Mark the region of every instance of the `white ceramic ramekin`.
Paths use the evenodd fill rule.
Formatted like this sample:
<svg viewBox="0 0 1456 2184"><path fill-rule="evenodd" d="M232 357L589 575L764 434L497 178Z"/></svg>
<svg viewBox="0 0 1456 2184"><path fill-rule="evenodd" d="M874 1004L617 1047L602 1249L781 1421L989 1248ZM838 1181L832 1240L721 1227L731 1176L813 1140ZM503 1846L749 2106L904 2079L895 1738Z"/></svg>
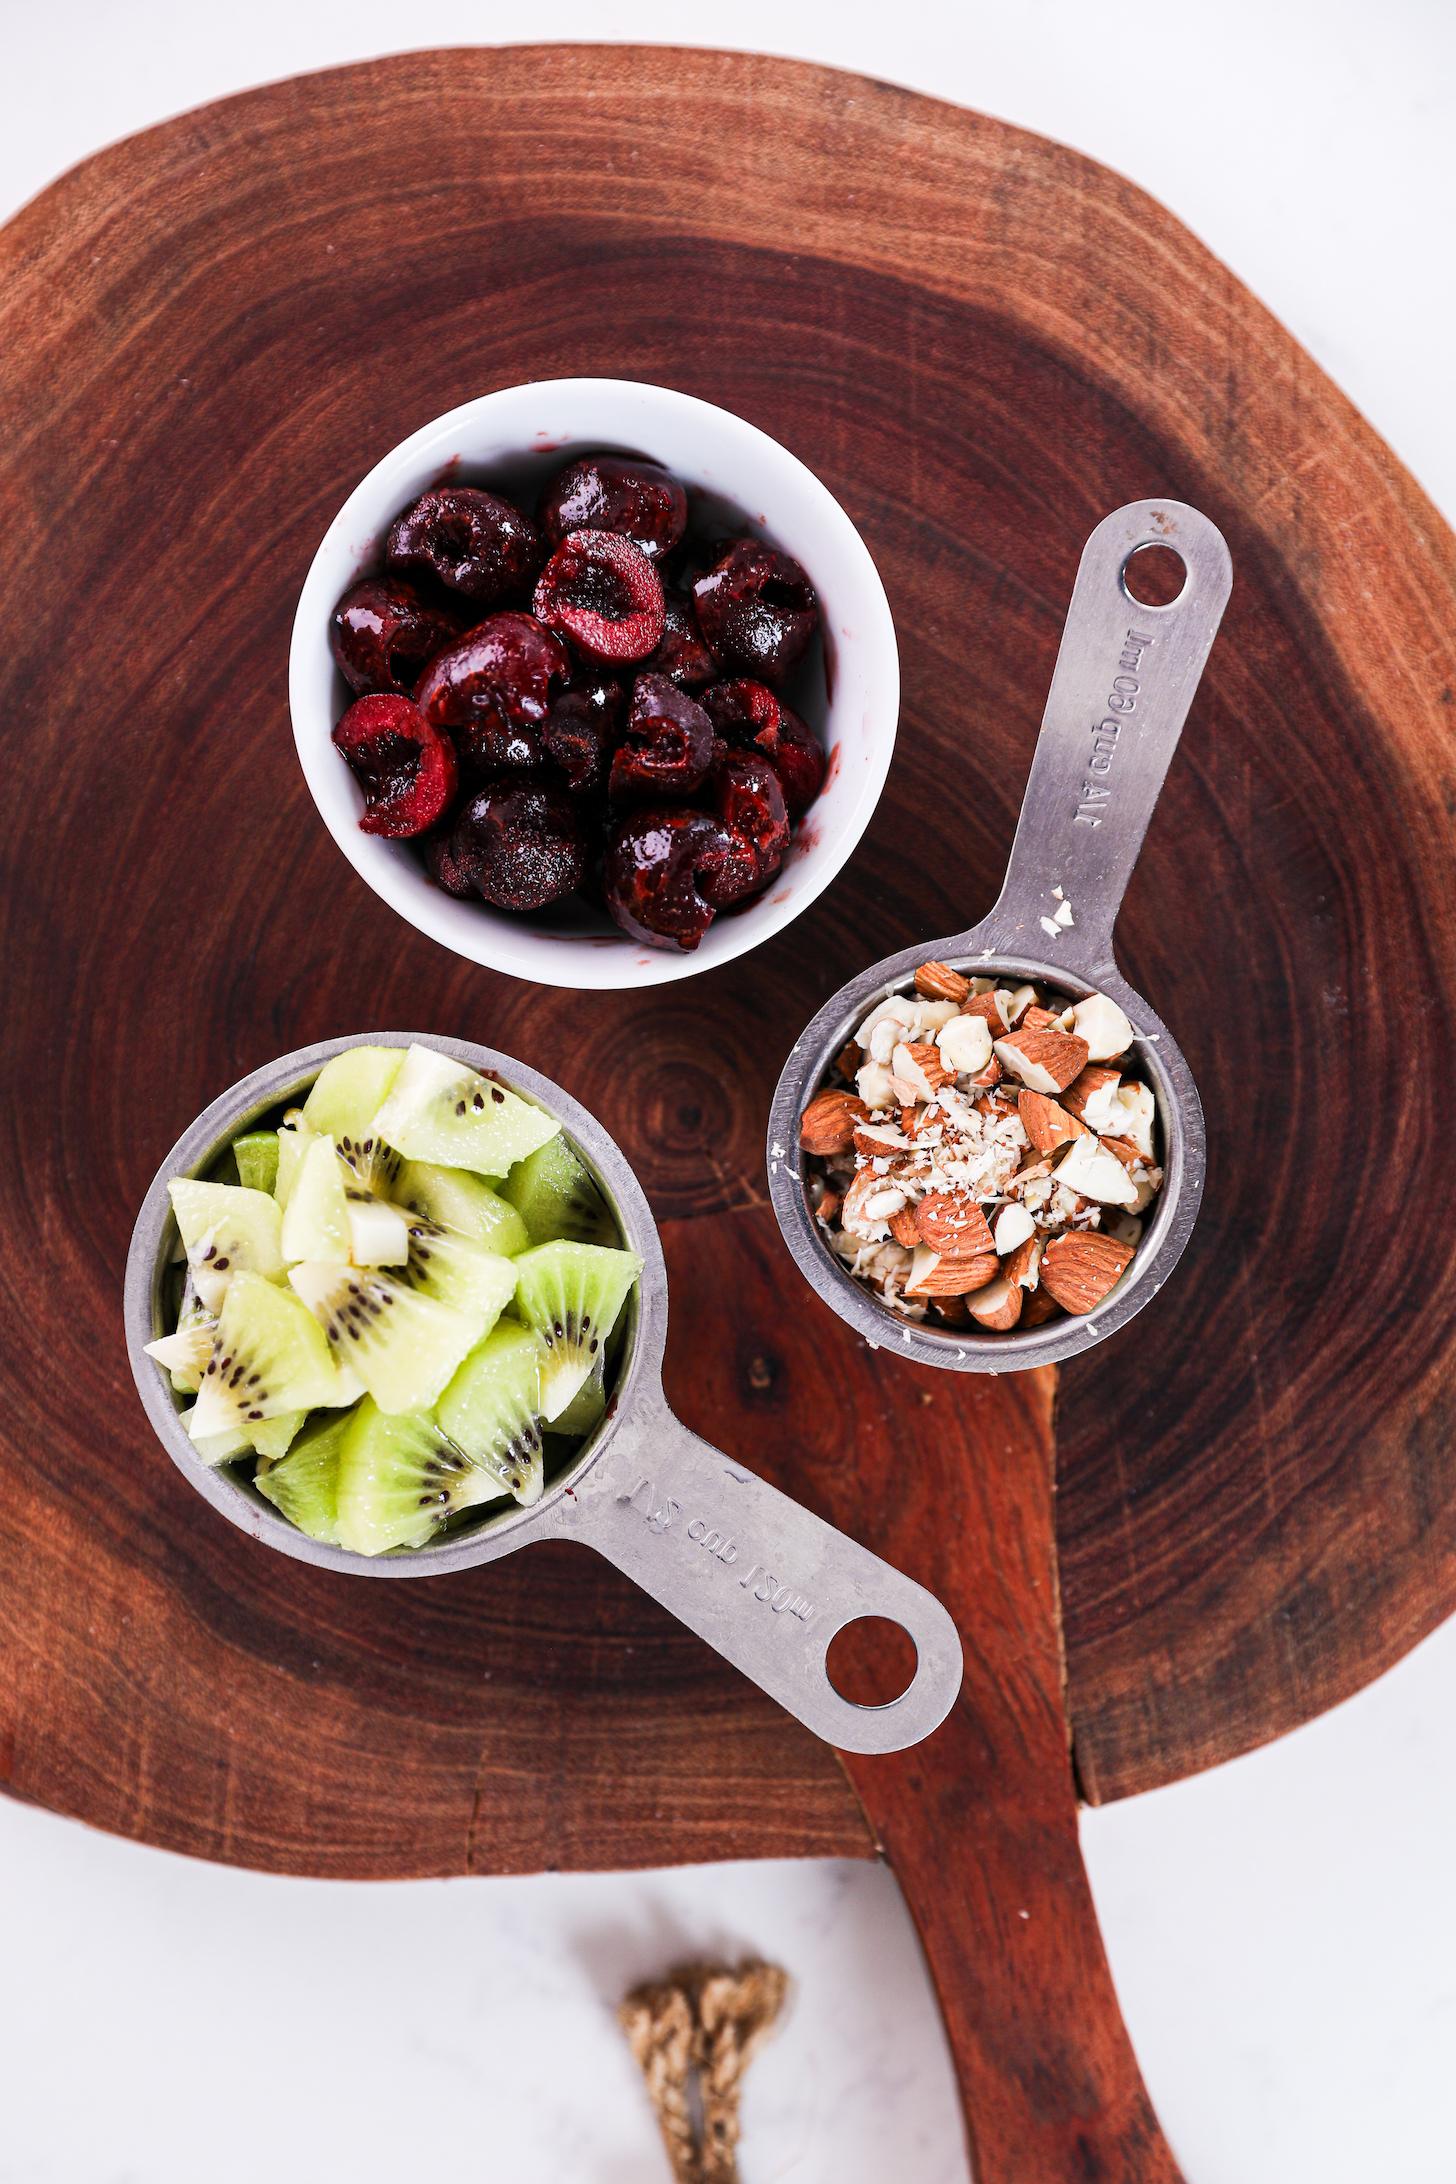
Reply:
<svg viewBox="0 0 1456 2184"><path fill-rule="evenodd" d="M450 411L404 440L369 471L334 518L312 562L298 602L290 655L290 705L300 764L321 816L338 846L365 882L410 923L468 960L546 985L613 990L673 981L730 961L786 927L828 885L855 848L877 804L892 756L899 708L898 652L888 602L868 550L843 509L815 475L775 440L724 409L666 387L614 379L563 379L503 388ZM360 832L361 795L329 736L351 696L332 662L328 641L330 608L350 581L375 561L387 525L414 497L443 477L528 494L575 453L604 448L650 455L706 496L741 510L745 527L760 532L803 563L819 594L823 616L826 685L795 699L831 754L827 785L802 823L779 876L747 910L715 919L696 952L647 949L601 918L567 926L454 899L432 884L410 847Z"/></svg>

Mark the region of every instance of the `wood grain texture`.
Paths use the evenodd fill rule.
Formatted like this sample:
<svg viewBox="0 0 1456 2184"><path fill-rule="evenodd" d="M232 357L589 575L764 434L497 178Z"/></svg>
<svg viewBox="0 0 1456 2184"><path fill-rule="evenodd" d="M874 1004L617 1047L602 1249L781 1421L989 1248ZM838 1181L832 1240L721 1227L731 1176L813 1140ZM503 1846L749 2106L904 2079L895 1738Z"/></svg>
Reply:
<svg viewBox="0 0 1456 2184"><path fill-rule="evenodd" d="M592 1106L637 1161L665 1231L675 1299L668 1372L686 1418L941 1586L965 1629L973 1668L963 1709L922 1755L852 1769L921 1917L964 2069L1002 2146L1040 2098L1026 2027L1115 2021L1081 1879L1062 1732L1042 1428L1030 1389L989 1382L936 1389L866 1352L795 1283L762 1200L760 1126L783 1053L817 1001L869 958L970 921L995 895L1082 539L1109 506L1164 491L1206 507L1232 542L1236 592L1130 896L1121 936L1128 974L1174 1026L1205 1093L1212 1167L1207 1210L1177 1280L1121 1340L1066 1370L1059 1393L1057 1518L1075 1767L1093 1798L1172 1778L1275 1734L1361 1685L1450 1611L1456 1580L1448 1331L1456 1269L1432 1148L1451 1062L1454 542L1390 454L1289 338L1168 214L1106 170L1003 126L856 78L745 56L555 49L416 56L300 80L227 101L101 153L36 200L0 237L0 500L12 601L0 685L17 770L2 882L10 998L0 1263L10 1330L0 1371L0 1776L20 1794L172 1847L293 1871L395 1874L872 1848L872 1832L835 1761L608 1571L546 1547L445 1583L366 1588L247 1549L199 1505L145 1433L122 1355L119 1278L134 1206L166 1144L221 1085L295 1043L405 1021L516 1050ZM852 868L791 930L744 962L662 995L566 999L480 974L405 929L349 875L316 821L291 754L284 669L293 601L317 538L350 485L404 431L487 387L565 371L656 377L732 406L786 441L826 479L864 530L895 608L906 684L901 746L883 804ZM1132 2066L1113 2031L1083 2080L1092 2133L1066 2175L1159 2175ZM1040 1876L1063 1948L1037 1951L1005 1921ZM1079 2061L1061 2058L1050 2129L1072 2132Z"/></svg>

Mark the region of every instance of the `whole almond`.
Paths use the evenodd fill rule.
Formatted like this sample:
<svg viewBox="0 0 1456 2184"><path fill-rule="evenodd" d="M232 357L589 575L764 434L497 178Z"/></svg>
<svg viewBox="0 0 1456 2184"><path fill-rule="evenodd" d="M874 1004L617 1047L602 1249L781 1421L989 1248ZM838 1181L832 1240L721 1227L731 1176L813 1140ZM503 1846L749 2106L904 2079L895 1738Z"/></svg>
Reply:
<svg viewBox="0 0 1456 2184"><path fill-rule="evenodd" d="M1037 1154L1046 1155L1075 1137L1088 1134L1084 1123L1068 1113L1057 1101L1041 1093L1027 1089L1019 1092L1017 1104L1020 1119Z"/></svg>
<svg viewBox="0 0 1456 2184"><path fill-rule="evenodd" d="M927 999L952 1001L959 1004L965 1002L970 992L969 981L946 964L936 961L931 961L919 966L914 975L914 983L917 991Z"/></svg>
<svg viewBox="0 0 1456 2184"><path fill-rule="evenodd" d="M937 1255L930 1247L920 1246L911 1273L905 1284L904 1294L918 1298L945 1295L962 1295L984 1288L996 1275L999 1263L994 1254L973 1258L961 1258Z"/></svg>
<svg viewBox="0 0 1456 2184"><path fill-rule="evenodd" d="M1045 1029L1021 1029L996 1043L996 1053L1007 1069L1033 1089L1051 1095L1061 1093L1087 1066L1088 1056L1086 1042L1079 1037L1056 1030Z"/></svg>
<svg viewBox="0 0 1456 2184"><path fill-rule="evenodd" d="M1093 1310L1111 1290L1133 1257L1133 1248L1097 1231L1066 1232L1050 1240L1041 1259L1040 1286L1070 1313L1081 1315Z"/></svg>
<svg viewBox="0 0 1456 2184"><path fill-rule="evenodd" d="M987 1022L994 1039L1005 1037L1009 1028L999 1009L993 991L969 998L964 1004L963 1013L983 1017Z"/></svg>
<svg viewBox="0 0 1456 2184"><path fill-rule="evenodd" d="M853 1143L855 1126L868 1120L869 1111L855 1095L839 1090L828 1090L818 1094L801 1116L800 1147L811 1155L826 1156L847 1151Z"/></svg>
<svg viewBox="0 0 1456 2184"><path fill-rule="evenodd" d="M920 1240L938 1253L963 1259L994 1255L994 1246L989 1225L979 1204L964 1190L930 1192L915 1209Z"/></svg>

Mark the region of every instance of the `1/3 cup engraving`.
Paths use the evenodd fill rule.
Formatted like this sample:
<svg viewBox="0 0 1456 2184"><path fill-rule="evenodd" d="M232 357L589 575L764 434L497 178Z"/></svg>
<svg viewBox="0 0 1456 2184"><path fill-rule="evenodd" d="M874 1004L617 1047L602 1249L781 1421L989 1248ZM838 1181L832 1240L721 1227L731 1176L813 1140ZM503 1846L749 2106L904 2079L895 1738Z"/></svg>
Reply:
<svg viewBox="0 0 1456 2184"><path fill-rule="evenodd" d="M1081 787L1074 823L1095 828L1101 825L1112 795L1108 784L1123 725L1136 710L1142 686L1139 672L1144 654L1153 644L1154 639L1129 628L1124 635L1118 670L1107 697L1105 715L1091 730L1093 750Z"/></svg>
<svg viewBox="0 0 1456 2184"><path fill-rule="evenodd" d="M775 1615L791 1615L807 1626L817 1611L804 1595L755 1560L738 1582L754 1599L767 1605ZM682 1515L683 1504L673 1497L660 1495L650 1476L640 1475L635 1484L615 1497L618 1505L636 1510L652 1533L661 1535L674 1526ZM733 1565L740 1559L740 1548L731 1535L702 1516L691 1516L681 1528L684 1536L718 1564Z"/></svg>

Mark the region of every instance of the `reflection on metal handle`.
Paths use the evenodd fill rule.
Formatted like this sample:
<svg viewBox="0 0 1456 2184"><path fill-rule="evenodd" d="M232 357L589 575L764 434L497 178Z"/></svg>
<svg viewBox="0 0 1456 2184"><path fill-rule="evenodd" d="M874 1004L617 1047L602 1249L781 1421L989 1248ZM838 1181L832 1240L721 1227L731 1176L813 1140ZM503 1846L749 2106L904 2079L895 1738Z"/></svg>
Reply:
<svg viewBox="0 0 1456 2184"><path fill-rule="evenodd" d="M1063 961L1093 978L1112 966L1112 927L1232 586L1231 560L1223 536L1207 518L1179 501L1145 501L1109 514L1092 534L1082 555L1002 895L976 936L999 953ZM1186 581L1176 601L1157 608L1137 604L1125 586L1129 557L1148 546L1170 546L1185 563ZM1074 924L1055 925L1061 902L1071 903Z"/></svg>
<svg viewBox="0 0 1456 2184"><path fill-rule="evenodd" d="M962 1647L951 1616L932 1594L688 1431L663 1403L625 1419L600 1457L552 1513L549 1531L594 1547L824 1740L849 1751L884 1754L916 1744L940 1725L954 1702L962 1677ZM907 1691L886 1706L864 1708L840 1697L826 1674L826 1651L839 1628L865 1615L900 1623L915 1643L918 1667Z"/></svg>

